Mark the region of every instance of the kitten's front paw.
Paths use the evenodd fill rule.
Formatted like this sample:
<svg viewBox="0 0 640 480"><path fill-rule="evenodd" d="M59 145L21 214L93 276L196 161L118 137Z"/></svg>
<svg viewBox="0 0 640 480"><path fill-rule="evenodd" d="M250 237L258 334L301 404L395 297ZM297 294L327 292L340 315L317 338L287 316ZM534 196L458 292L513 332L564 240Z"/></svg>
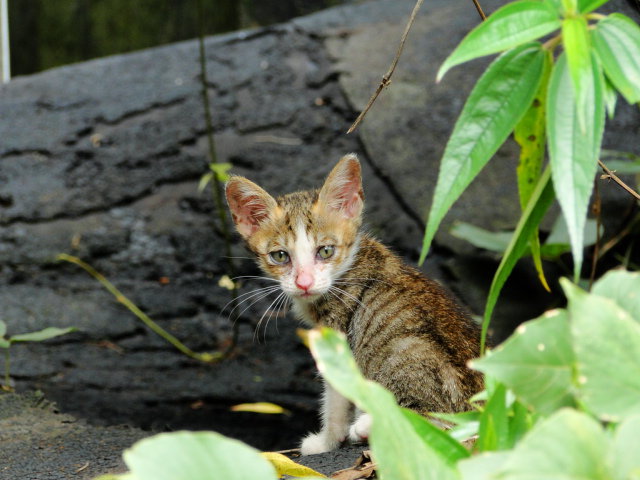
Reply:
<svg viewBox="0 0 640 480"><path fill-rule="evenodd" d="M354 423L350 426L349 433L349 437L352 443L362 443L367 442L370 434L372 420L370 415L366 413L361 413L358 417Z"/></svg>
<svg viewBox="0 0 640 480"><path fill-rule="evenodd" d="M324 432L318 432L320 433L311 434L304 438L301 445L301 455L309 455L323 453L330 451L338 447L341 441L328 438Z"/></svg>

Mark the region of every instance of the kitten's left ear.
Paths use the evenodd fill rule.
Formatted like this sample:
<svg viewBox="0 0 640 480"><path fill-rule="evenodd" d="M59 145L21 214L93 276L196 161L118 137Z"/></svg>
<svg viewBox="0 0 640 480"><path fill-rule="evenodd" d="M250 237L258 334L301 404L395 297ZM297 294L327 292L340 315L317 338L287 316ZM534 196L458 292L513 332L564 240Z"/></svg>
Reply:
<svg viewBox="0 0 640 480"><path fill-rule="evenodd" d="M332 170L326 180L319 194L319 201L327 205L331 208L339 211L348 218L355 218L359 217L362 211L364 202L364 195L362 187L360 163L356 155L352 153L344 156Z"/></svg>

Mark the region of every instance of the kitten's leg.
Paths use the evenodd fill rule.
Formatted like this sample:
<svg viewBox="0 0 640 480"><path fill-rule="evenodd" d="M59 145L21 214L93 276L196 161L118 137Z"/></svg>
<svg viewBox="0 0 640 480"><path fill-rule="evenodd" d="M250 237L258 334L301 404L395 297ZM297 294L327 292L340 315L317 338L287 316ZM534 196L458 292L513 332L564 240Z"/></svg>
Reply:
<svg viewBox="0 0 640 480"><path fill-rule="evenodd" d="M301 451L302 455L308 455L326 452L337 448L347 437L350 419L350 414L351 406L350 402L341 395L328 384L324 381L324 390L321 413L322 425L321 431L317 433L309 435L302 440Z"/></svg>
<svg viewBox="0 0 640 480"><path fill-rule="evenodd" d="M372 420L370 414L358 410L356 414L356 418L352 425L350 426L349 431L349 438L351 442L356 443L360 443L367 442L370 434Z"/></svg>

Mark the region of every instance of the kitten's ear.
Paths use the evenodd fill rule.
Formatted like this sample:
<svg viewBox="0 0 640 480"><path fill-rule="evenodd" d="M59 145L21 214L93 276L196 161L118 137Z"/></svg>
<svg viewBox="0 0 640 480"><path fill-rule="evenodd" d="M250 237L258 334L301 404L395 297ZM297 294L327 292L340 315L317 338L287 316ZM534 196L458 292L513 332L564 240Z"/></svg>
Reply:
<svg viewBox="0 0 640 480"><path fill-rule="evenodd" d="M267 192L257 185L244 177L236 176L232 176L226 185L225 190L227 200L232 216L234 222L238 231L245 239L249 237L258 230L261 222L264 221L277 206L276 201Z"/></svg>
<svg viewBox="0 0 640 480"><path fill-rule="evenodd" d="M338 210L348 218L355 218L359 217L362 211L364 202L364 196L361 179L361 168L359 160L355 154L348 154L343 157L333 169L328 176L319 194L319 201L333 209Z"/></svg>

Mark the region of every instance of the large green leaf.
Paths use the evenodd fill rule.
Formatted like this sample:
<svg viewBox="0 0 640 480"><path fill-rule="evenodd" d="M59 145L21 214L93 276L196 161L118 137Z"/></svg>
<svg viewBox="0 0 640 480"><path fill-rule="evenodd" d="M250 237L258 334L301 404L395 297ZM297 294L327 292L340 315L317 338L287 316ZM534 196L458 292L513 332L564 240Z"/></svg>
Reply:
<svg viewBox="0 0 640 480"><path fill-rule="evenodd" d="M614 13L599 21L592 33L592 41L599 58L609 79L631 105L640 101L640 28L633 20L619 13Z"/></svg>
<svg viewBox="0 0 640 480"><path fill-rule="evenodd" d="M613 470L615 473L615 480L636 480L640 478L640 455L637 454L640 450L640 416L636 415L628 418L617 427L613 440L611 453Z"/></svg>
<svg viewBox="0 0 640 480"><path fill-rule="evenodd" d="M563 409L550 417L540 422L525 436L498 470L498 474L491 478L498 478L506 480L524 479L549 480L585 480L589 479L598 480L610 479L611 475L605 453L608 448L608 439L599 423L588 415L572 409Z"/></svg>
<svg viewBox="0 0 640 480"><path fill-rule="evenodd" d="M528 42L535 40L560 28L561 22L557 12L552 6L536 1L523 0L510 3L500 8L471 31L445 61L437 74L437 82L441 79L448 70L454 66L472 59L507 50Z"/></svg>
<svg viewBox="0 0 640 480"><path fill-rule="evenodd" d="M585 133L587 128L586 117L590 113L588 102L592 101L593 79L591 59L592 59L590 40L587 21L583 16L566 18L562 23L562 35L565 52L573 87L574 96L579 125L582 133Z"/></svg>
<svg viewBox="0 0 640 480"><path fill-rule="evenodd" d="M11 336L9 340L12 342L38 342L50 339L72 332L76 330L74 327L62 328L52 327L48 327L44 329L39 331L15 335Z"/></svg>
<svg viewBox="0 0 640 480"><path fill-rule="evenodd" d="M276 480L277 476L274 468L258 451L241 442L213 432L176 432L160 434L140 441L124 453L124 459L131 472L132 478L139 480L243 480L247 479L264 480Z"/></svg>
<svg viewBox="0 0 640 480"><path fill-rule="evenodd" d="M593 86L587 93L589 112L585 119L585 130L579 128L572 84L565 54L562 54L557 60L550 79L547 103L547 124L548 146L554 187L564 216L566 220L570 236L574 263L574 278L579 278L583 257L583 241L584 227L589 199L592 191L604 126L603 78L597 60L592 61L592 71L593 81L589 85Z"/></svg>
<svg viewBox="0 0 640 480"><path fill-rule="evenodd" d="M522 324L510 338L488 355L472 362L472 367L499 380L512 390L522 402L534 408L540 413L549 414L561 407L573 405L572 386L572 377L575 360L573 352L567 315L565 311L555 310L538 319Z"/></svg>
<svg viewBox="0 0 640 480"><path fill-rule="evenodd" d="M369 440L373 455L379 466L378 473L383 480L446 479L456 479L456 473L446 456L450 450L439 452L425 439L421 438L418 431L423 432L422 428L415 429L412 421L397 404L392 394L376 383L365 379L359 371L344 335L328 328L310 330L309 337L310 348L321 374L339 393L350 400L359 408L369 413L372 417L372 428ZM429 435L447 436L446 432L434 430L429 431ZM449 441L443 438L441 444L449 445Z"/></svg>
<svg viewBox="0 0 640 480"><path fill-rule="evenodd" d="M424 261L434 235L446 212L480 171L505 140L531 103L539 86L544 66L546 55L539 42L518 47L503 54L491 64L478 81L471 93L457 121L444 153L423 242L420 263Z"/></svg>
<svg viewBox="0 0 640 480"><path fill-rule="evenodd" d="M618 420L628 415L640 413L640 323L633 319L629 313L612 300L593 294L588 294L564 279L561 284L569 300L568 309L571 319L571 327L573 342L578 368L578 376L579 396L586 407L603 419L610 420Z"/></svg>
<svg viewBox="0 0 640 480"><path fill-rule="evenodd" d="M492 281L485 309L483 322L481 344L484 349L485 340L492 314L501 290L517 262L525 252L529 241L554 199L554 191L550 176L550 170L548 166L542 173L534 190L513 234L511 241L504 254Z"/></svg>
<svg viewBox="0 0 640 480"><path fill-rule="evenodd" d="M620 270L611 270L595 283L592 293L608 298L616 302L618 306L625 310L638 322L640 322L640 273Z"/></svg>

